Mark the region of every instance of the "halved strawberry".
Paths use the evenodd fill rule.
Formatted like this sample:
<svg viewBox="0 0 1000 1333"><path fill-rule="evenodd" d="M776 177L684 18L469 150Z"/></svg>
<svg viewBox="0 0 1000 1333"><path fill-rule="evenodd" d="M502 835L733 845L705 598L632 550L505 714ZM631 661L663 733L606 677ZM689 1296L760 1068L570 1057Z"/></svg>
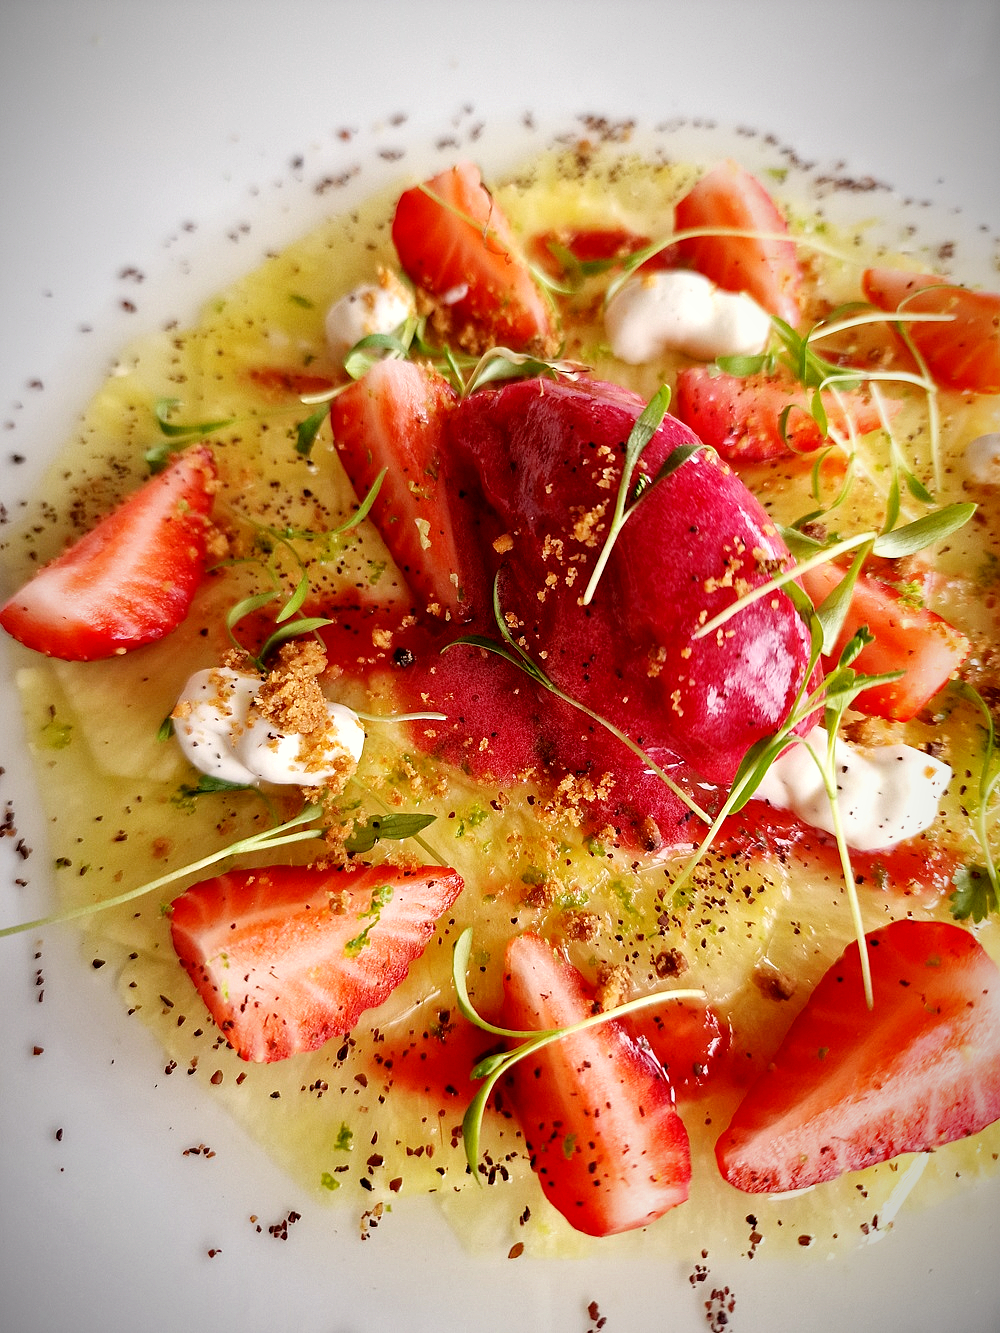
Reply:
<svg viewBox="0 0 1000 1333"><path fill-rule="evenodd" d="M977 1132L1000 1118L1000 971L971 933L953 923L902 919L866 936L874 994L874 1009L866 1007L858 945L853 941L815 989L764 1073L751 1087L715 1149L722 1176L742 1191L771 1193L807 1187L909 1152L925 1151Z"/></svg>
<svg viewBox="0 0 1000 1333"><path fill-rule="evenodd" d="M765 309L795 327L799 319L799 296L801 271L793 241L785 239L787 222L764 187L742 167L729 159L702 177L675 207L675 226L678 231L705 228L730 228L756 232L755 237L709 236L681 240L676 245L685 262L727 290L747 292Z"/></svg>
<svg viewBox="0 0 1000 1333"><path fill-rule="evenodd" d="M177 457L167 469L150 480L66 551L42 569L0 609L0 625L29 648L64 660L90 660L117 655L165 636L184 619L204 571L207 529L216 481L216 468L210 449L196 445Z"/></svg>
<svg viewBox="0 0 1000 1333"><path fill-rule="evenodd" d="M542 354L551 353L554 330L551 309L519 252L510 224L483 183L477 165L464 161L400 195L394 217L391 235L406 275L434 302L436 328L445 342L479 352L494 344Z"/></svg>
<svg viewBox="0 0 1000 1333"><path fill-rule="evenodd" d="M870 268L862 276L862 286L866 297L883 311L951 315L948 321L907 322L904 327L909 338L924 360L931 375L938 384L957 391L990 394L1000 393L1000 293L976 292L953 284L939 275L910 272L888 268Z"/></svg>
<svg viewBox="0 0 1000 1333"><path fill-rule="evenodd" d="M353 871L342 868L278 866L227 873L190 887L171 906L171 938L179 958L227 1041L245 1061L271 1062L318 1048L333 1036L347 1034L364 1011L381 1004L407 975L411 962L423 952L435 932L437 920L457 898L464 882L455 870L430 868L407 871L385 865Z"/></svg>
<svg viewBox="0 0 1000 1333"><path fill-rule="evenodd" d="M971 648L967 637L935 613L925 608L911 606L889 585L876 578L863 575L856 580L846 618L827 661L836 662L850 638L865 624L876 639L864 647L852 664L857 671L875 675L900 670L904 673L900 679L861 691L853 706L869 715L902 721L910 719L942 689L967 656ZM815 606L819 606L844 578L846 571L828 563L806 571L799 580Z"/></svg>
<svg viewBox="0 0 1000 1333"><path fill-rule="evenodd" d="M388 469L370 515L411 589L423 599L424 608L432 614L462 621L468 612L450 506L444 487L442 441L444 420L458 400L442 376L427 367L399 359L387 359L374 364L365 375L332 401L331 424L336 449L359 498L364 497L383 468Z"/></svg>
<svg viewBox="0 0 1000 1333"><path fill-rule="evenodd" d="M646 1226L687 1198L691 1171L687 1132L674 1107L671 1086L647 1045L638 1042L621 1022L611 1019L585 1032L558 1040L513 1067L509 1092L538 1178L547 1198L579 1232L601 1236ZM555 1028L572 1024L594 1012L594 993L577 970L539 936L527 934L512 939L505 960L503 1022L516 1030Z"/></svg>
<svg viewBox="0 0 1000 1333"><path fill-rule="evenodd" d="M739 377L701 367L686 367L678 373L672 410L706 443L716 449L725 460L739 464L764 461L797 453L812 453L828 441L810 412L811 393L788 378L760 374ZM850 427L859 436L878 428L882 423L876 406L858 391L840 392L837 397L826 391L822 396L829 426L846 435Z"/></svg>

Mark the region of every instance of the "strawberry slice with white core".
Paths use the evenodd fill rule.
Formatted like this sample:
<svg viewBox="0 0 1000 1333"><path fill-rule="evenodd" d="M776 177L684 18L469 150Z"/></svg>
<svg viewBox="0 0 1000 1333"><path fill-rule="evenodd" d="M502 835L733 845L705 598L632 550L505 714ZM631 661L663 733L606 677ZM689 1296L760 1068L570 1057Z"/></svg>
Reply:
<svg viewBox="0 0 1000 1333"><path fill-rule="evenodd" d="M222 1033L243 1060L268 1063L319 1047L332 1037L350 1032L362 1013L387 999L431 940L439 918L457 898L464 881L451 869L424 868L408 871L385 865L353 871L342 868L276 866L225 874L188 888L171 906L171 934L175 950Z"/></svg>
<svg viewBox="0 0 1000 1333"><path fill-rule="evenodd" d="M217 477L212 452L205 446L195 446L176 458L167 469L147 482L76 543L41 570L0 609L0 625L29 648L64 660L91 660L113 656L162 638L185 618L204 571L208 522Z"/></svg>
<svg viewBox="0 0 1000 1333"><path fill-rule="evenodd" d="M412 591L421 598L421 609L441 618L464 620L467 610L451 513L445 492L442 448L443 422L458 400L444 378L429 368L399 359L387 359L373 365L363 377L334 399L331 409L331 426L338 454L359 499L365 496L383 468L387 469L370 515Z"/></svg>
<svg viewBox="0 0 1000 1333"><path fill-rule="evenodd" d="M771 1193L804 1188L909 1152L923 1152L975 1133L1000 1118L1000 970L970 932L952 923L902 919L866 936L875 1004L870 1011L866 1005L858 944L853 941L815 989L764 1073L751 1087L715 1148L722 1176L742 1191Z"/></svg>
<svg viewBox="0 0 1000 1333"><path fill-rule="evenodd" d="M576 1230L600 1237L646 1226L687 1198L691 1171L688 1135L676 1110L670 1082L646 1043L637 1040L621 1021L610 1019L583 1032L557 1040L512 1067L510 1094L535 1171L545 1195ZM568 1027L595 1012L595 995L579 972L541 937L529 933L511 940L505 960L503 1022L516 1031Z"/></svg>

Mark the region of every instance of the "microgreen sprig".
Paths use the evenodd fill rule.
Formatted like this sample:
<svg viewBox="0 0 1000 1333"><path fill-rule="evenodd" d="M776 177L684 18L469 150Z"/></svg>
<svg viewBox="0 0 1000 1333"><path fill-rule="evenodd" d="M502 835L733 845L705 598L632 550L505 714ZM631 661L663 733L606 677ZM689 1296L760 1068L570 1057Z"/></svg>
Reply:
<svg viewBox="0 0 1000 1333"><path fill-rule="evenodd" d="M263 671L268 657L283 643L292 638L311 633L333 622L327 617L305 617L293 619L306 600L310 587L308 569L292 542L325 542L327 550L321 560L335 558L340 538L356 526L367 516L378 494L387 471L383 467L357 510L340 524L323 532L289 527L275 528L240 516L269 541L282 548L298 568L299 574L292 592L286 595L280 575L272 560L254 559L263 569L274 586L269 590L249 595L230 607L225 618L226 629L233 644L248 655L259 670ZM247 617L276 601L282 602L275 619L276 628L268 637L258 653L252 654L236 636L236 626Z"/></svg>
<svg viewBox="0 0 1000 1333"><path fill-rule="evenodd" d="M462 1122L463 1140L468 1166L478 1179L479 1147L481 1128L487 1104L497 1083L515 1065L553 1043L640 1010L660 1005L667 1001L704 1000L705 993L698 989L653 992L636 998L561 1028L522 1031L496 1026L477 1012L468 994L467 977L472 948L473 930L467 927L456 941L453 954L453 981L460 1011L466 1019L485 1032L519 1044L512 1049L487 1055L473 1067L471 1077L484 1080L467 1108Z"/></svg>
<svg viewBox="0 0 1000 1333"><path fill-rule="evenodd" d="M291 819L280 825L235 841L199 860L171 871L158 878L111 898L73 908L39 919L0 929L0 938L89 916L130 902L230 858L248 855L299 842L323 837L323 828L306 826L323 814L321 805L307 804Z"/></svg>
<svg viewBox="0 0 1000 1333"><path fill-rule="evenodd" d="M867 1004L872 1005L871 979L857 890L839 809L835 749L837 732L845 713L859 693L867 688L899 679L901 670L877 675L857 672L851 665L865 645L874 639L864 626L845 646L836 667L811 691L806 688L824 647L824 630L819 618L800 589L792 585L789 593L810 629L811 643L809 660L795 702L783 724L770 736L761 739L747 751L737 771L729 793L707 833L672 884L675 892L683 888L713 843L726 818L742 809L755 793L774 762L791 744L804 744L819 769L828 801L854 928L861 955L863 980ZM798 730L821 708L828 740L821 756Z"/></svg>
<svg viewBox="0 0 1000 1333"><path fill-rule="evenodd" d="M649 401L634 423L626 442L621 475L614 508L606 539L593 569L582 599L582 606L590 604L615 544L626 522L651 489L704 447L701 443L678 445L672 450L652 478L642 472L634 483L633 475L642 453L658 430L669 407L671 392L669 386L663 385Z"/></svg>
<svg viewBox="0 0 1000 1333"><path fill-rule="evenodd" d="M953 916L961 921L970 918L977 923L987 918L991 912L1000 910L1000 884L995 860L991 846L988 827L990 808L1000 780L1000 768L998 764L995 727L990 709L976 689L966 681L953 681L949 687L979 710L985 734L983 756L980 770L976 803L972 826L983 857L983 865L964 866L954 876L955 891L950 895Z"/></svg>
<svg viewBox="0 0 1000 1333"><path fill-rule="evenodd" d="M513 638L500 604L499 571L494 580L493 595L493 608L494 618L502 638L502 644L482 635L465 635L444 646L443 651L459 646L473 646L501 657L529 676L534 682L605 729L641 760L699 819L706 823L710 822L710 817L688 793L684 791L652 757L612 722L562 690Z"/></svg>
<svg viewBox="0 0 1000 1333"><path fill-rule="evenodd" d="M914 554L956 532L969 521L976 509L975 503L956 503L943 507L902 526L880 533L869 531L843 539L828 546L817 543L795 528L778 529L792 550L809 550L810 554L790 568L748 591L694 631L693 638L700 639L714 632L747 607L781 589L788 590L801 574L860 547L875 555L895 559Z"/></svg>

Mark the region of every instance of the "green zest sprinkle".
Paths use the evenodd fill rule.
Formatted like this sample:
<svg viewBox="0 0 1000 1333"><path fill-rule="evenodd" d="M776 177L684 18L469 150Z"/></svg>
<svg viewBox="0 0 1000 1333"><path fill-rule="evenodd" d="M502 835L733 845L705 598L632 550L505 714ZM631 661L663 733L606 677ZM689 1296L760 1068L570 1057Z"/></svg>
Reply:
<svg viewBox="0 0 1000 1333"><path fill-rule="evenodd" d="M369 905L368 910L361 914L362 919L369 919L368 923L360 933L345 944L345 954L350 957L355 957L367 946L371 932L378 923L380 919L382 909L391 899L393 895L392 885L384 884L373 890Z"/></svg>

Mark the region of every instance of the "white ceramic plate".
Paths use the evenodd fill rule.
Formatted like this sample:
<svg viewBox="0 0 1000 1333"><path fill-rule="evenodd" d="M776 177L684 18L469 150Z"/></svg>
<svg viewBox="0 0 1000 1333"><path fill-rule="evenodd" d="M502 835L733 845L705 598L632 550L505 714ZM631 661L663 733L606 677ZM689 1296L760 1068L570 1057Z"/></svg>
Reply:
<svg viewBox="0 0 1000 1333"><path fill-rule="evenodd" d="M588 114L650 126L677 119L697 141L703 121L769 133L829 174L871 178L942 206L934 224L964 234L988 261L999 211L1000 12L994 0L840 0L840 4L577 1L571 5L291 0L152 4L134 0L21 1L0 12L0 498L11 517L121 344L170 316L189 318L201 298L360 188L446 160L459 146L495 167L516 162L554 127L577 128ZM720 1308L711 1290L728 1288L735 1299L729 1329L995 1329L1000 1323L1000 1280L995 1233L1000 1187L980 1187L928 1214L900 1214L894 1231L844 1261L706 1258L707 1282L693 1286L688 1265L616 1260L550 1262L468 1257L431 1209L401 1207L362 1243L355 1218L302 1206L294 1187L180 1071L168 1079L154 1039L123 1015L108 978L81 956L70 930L0 940L0 1324L14 1333L291 1329L301 1333L369 1333L381 1329L582 1330L705 1330ZM50 900L44 831L23 749L12 685L4 678L0 797L18 832L1 840L0 921L42 914ZM316 184L362 164L365 173L340 191L316 192ZM297 1207L303 1214L282 1243L266 1230ZM874 192L872 212L890 209L888 194ZM183 1155L207 1143L215 1157Z"/></svg>

